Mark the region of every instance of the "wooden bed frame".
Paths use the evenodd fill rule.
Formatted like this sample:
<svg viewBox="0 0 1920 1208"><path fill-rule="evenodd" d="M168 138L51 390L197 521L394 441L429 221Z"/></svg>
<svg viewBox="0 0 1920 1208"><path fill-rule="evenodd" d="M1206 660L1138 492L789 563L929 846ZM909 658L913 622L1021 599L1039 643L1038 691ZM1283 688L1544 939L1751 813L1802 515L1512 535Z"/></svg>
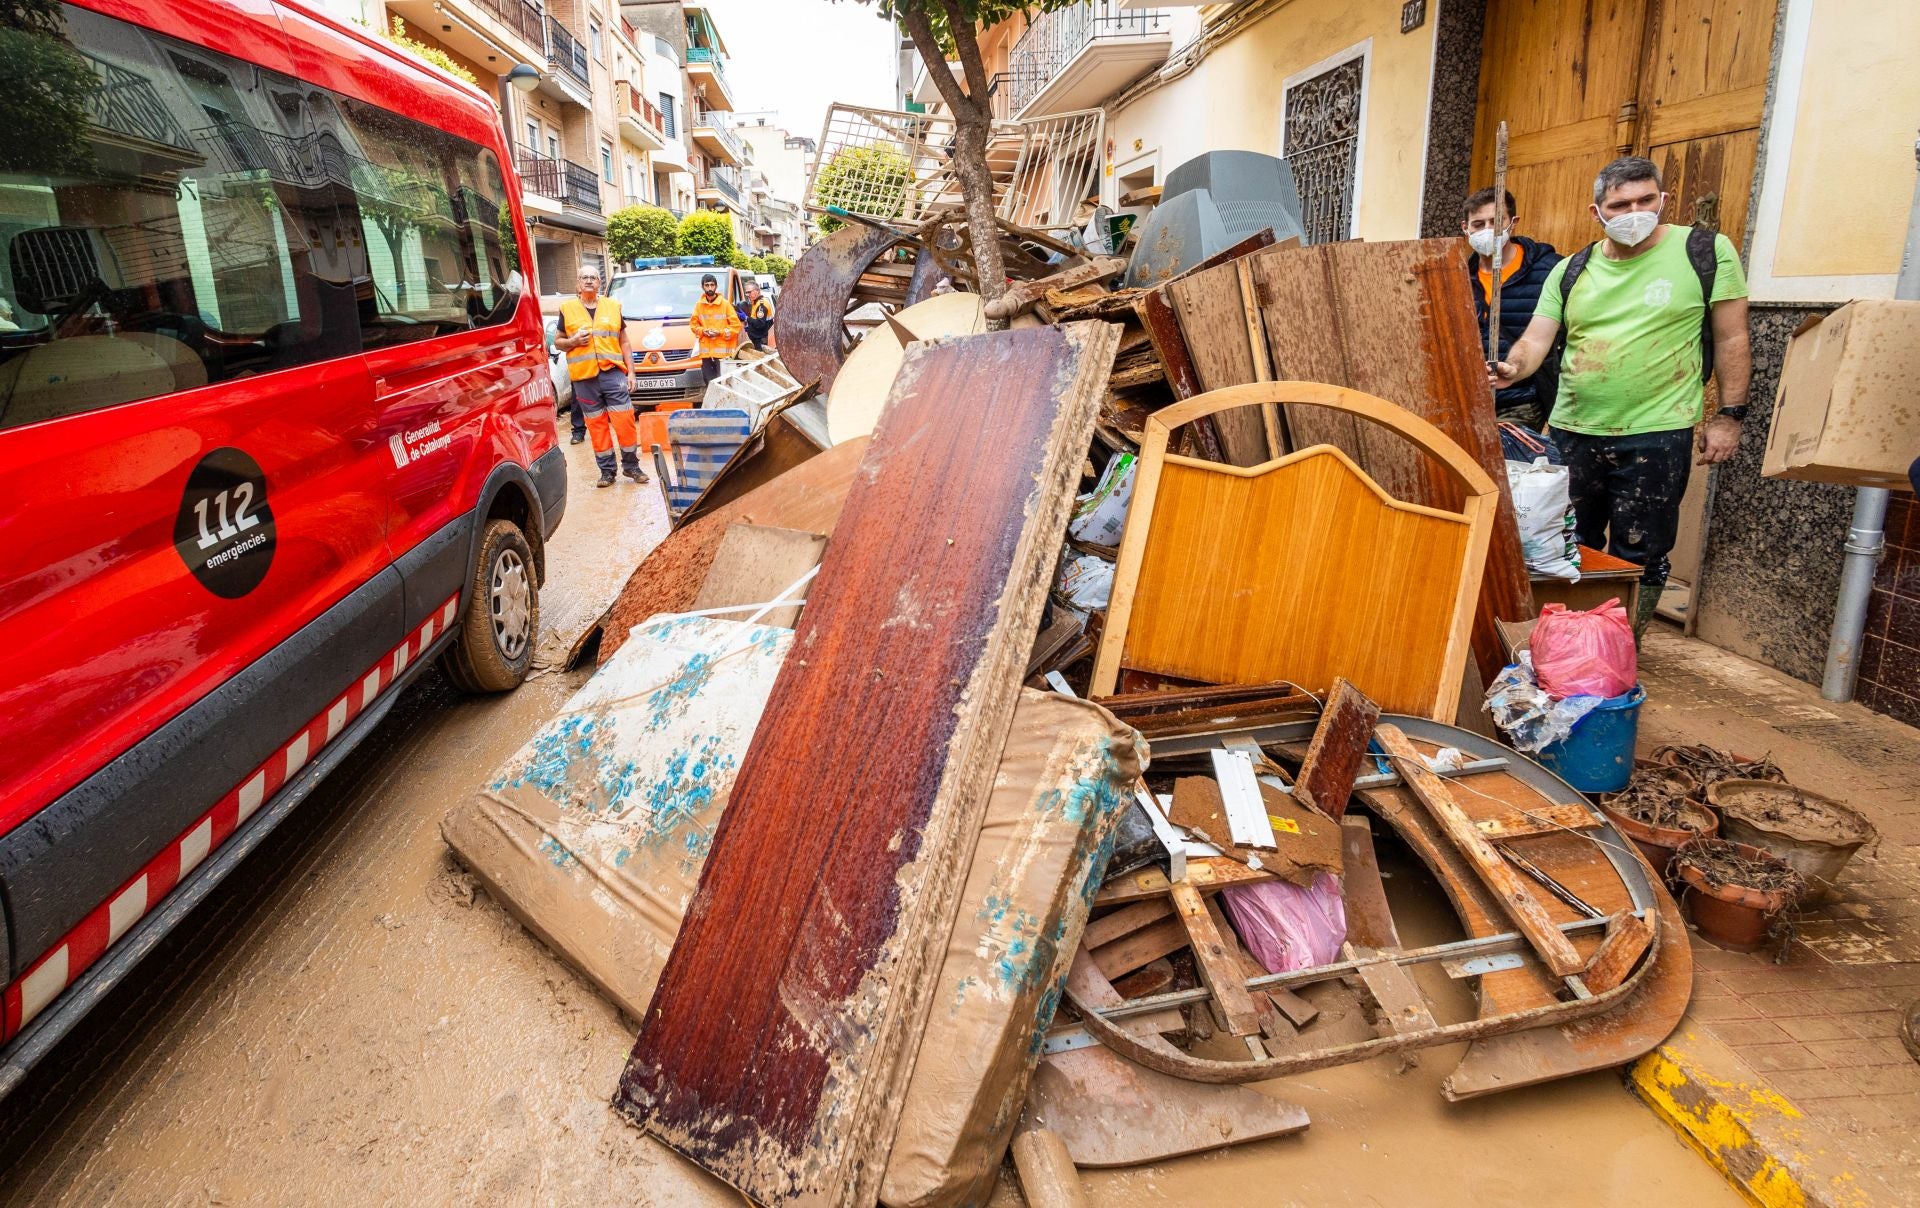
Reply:
<svg viewBox="0 0 1920 1208"><path fill-rule="evenodd" d="M1122 667L1211 683L1250 683L1286 679L1318 689L1342 675L1387 710L1449 721L1455 710L1499 494L1493 481L1468 454L1433 425L1393 403L1347 388L1312 382L1274 382L1224 388L1162 409L1149 418L1091 689L1096 698L1115 693ZM1276 408L1329 408L1367 421L1427 454L1459 488L1464 502L1458 512L1395 499L1338 447L1322 443L1245 468L1168 453L1171 432L1184 425L1241 407Z"/></svg>

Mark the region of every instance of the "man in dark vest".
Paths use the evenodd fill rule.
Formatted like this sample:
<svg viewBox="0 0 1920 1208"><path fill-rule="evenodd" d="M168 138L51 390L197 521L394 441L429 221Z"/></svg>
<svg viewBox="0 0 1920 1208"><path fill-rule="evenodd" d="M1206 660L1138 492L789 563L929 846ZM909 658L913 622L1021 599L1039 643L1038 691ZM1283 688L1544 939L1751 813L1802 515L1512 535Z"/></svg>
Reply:
<svg viewBox="0 0 1920 1208"><path fill-rule="evenodd" d="M1532 376L1565 326L1565 356L1549 431L1569 467L1578 540L1644 567L1634 631L1641 633L1659 603L1694 450L1701 465L1722 463L1737 449L1747 406L1751 367L1745 276L1729 239L1709 229L1669 225L1659 221L1668 199L1655 163L1628 156L1608 164L1595 179L1591 212L1606 237L1562 261L1549 276L1527 331L1491 369L1490 380L1497 390ZM1706 379L1718 374L1720 409L1702 423Z"/></svg>
<svg viewBox="0 0 1920 1208"><path fill-rule="evenodd" d="M1515 201L1510 191L1505 194L1507 221L1503 227L1497 224L1494 190L1489 187L1471 194L1465 201L1462 229L1474 253L1468 260L1467 269L1474 295L1481 347L1486 347L1492 267L1497 253L1501 267L1501 314L1499 347L1501 359L1527 328L1546 279L1562 258L1553 246L1516 234ZM1496 418L1543 432L1554 399L1560 358L1556 347L1532 375L1496 392Z"/></svg>

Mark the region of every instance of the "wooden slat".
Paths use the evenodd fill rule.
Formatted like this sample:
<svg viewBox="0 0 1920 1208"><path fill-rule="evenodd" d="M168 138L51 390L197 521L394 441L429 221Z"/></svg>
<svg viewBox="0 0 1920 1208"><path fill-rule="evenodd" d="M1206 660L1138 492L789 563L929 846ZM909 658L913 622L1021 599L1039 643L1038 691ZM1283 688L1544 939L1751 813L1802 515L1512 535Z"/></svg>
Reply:
<svg viewBox="0 0 1920 1208"><path fill-rule="evenodd" d="M1188 946L1189 936L1183 924L1169 909L1161 919L1097 947L1088 947L1089 956L1106 979L1116 980L1154 961Z"/></svg>
<svg viewBox="0 0 1920 1208"><path fill-rule="evenodd" d="M1651 116L1648 125L1647 141L1655 146L1759 127L1764 106L1766 90L1764 84L1757 85L1728 92L1707 95L1657 108Z"/></svg>
<svg viewBox="0 0 1920 1208"><path fill-rule="evenodd" d="M1189 934L1197 968L1203 981L1212 992L1214 1001L1230 1033L1237 1036L1253 1035L1260 1031L1260 1017L1243 979L1243 973L1232 957L1199 891L1185 881L1172 884L1171 898L1178 915Z"/></svg>
<svg viewBox="0 0 1920 1208"><path fill-rule="evenodd" d="M1207 893L1232 885L1257 883L1277 879L1271 872L1254 870L1225 857L1193 857L1187 861L1187 881ZM1166 896L1171 888L1164 871L1150 866L1103 885L1093 901L1096 906L1112 905Z"/></svg>
<svg viewBox="0 0 1920 1208"><path fill-rule="evenodd" d="M1402 944L1386 897L1367 817L1356 814L1342 818L1343 893L1346 913L1348 937L1355 943L1376 950L1401 948Z"/></svg>
<svg viewBox="0 0 1920 1208"><path fill-rule="evenodd" d="M1476 829L1473 821L1455 802L1447 784L1427 768L1419 752L1396 726L1381 724L1376 731L1378 741L1412 791L1427 808L1488 889L1555 976L1566 977L1580 973L1586 962L1554 923L1549 912L1532 891Z"/></svg>
<svg viewBox="0 0 1920 1208"><path fill-rule="evenodd" d="M1603 156L1613 142L1616 123L1612 114L1515 136L1510 139L1509 162L1510 167L1525 167L1575 156L1588 157Z"/></svg>
<svg viewBox="0 0 1920 1208"><path fill-rule="evenodd" d="M796 636L741 767L696 892L621 1081L614 1106L666 1143L761 1203L871 1204L875 1200L927 1008L942 946L1014 708L1118 334L1112 325L1090 323L961 337L913 345L852 490ZM964 400L967 423L955 423L956 400Z"/></svg>
<svg viewBox="0 0 1920 1208"><path fill-rule="evenodd" d="M1089 921L1086 927L1082 943L1091 950L1124 937L1149 925L1171 917L1173 913L1171 903L1163 899L1150 899L1126 906Z"/></svg>
<svg viewBox="0 0 1920 1208"><path fill-rule="evenodd" d="M1294 795L1335 820L1342 818L1381 709L1343 677L1335 679L1294 787Z"/></svg>
<svg viewBox="0 0 1920 1208"><path fill-rule="evenodd" d="M1569 805L1542 805L1523 813L1516 812L1478 820L1475 826L1490 842L1571 831L1591 830L1599 827L1602 823L1588 806Z"/></svg>
<svg viewBox="0 0 1920 1208"><path fill-rule="evenodd" d="M1416 1032L1436 1027L1436 1021L1410 970L1394 964L1378 964L1363 967L1357 976L1378 1007L1382 1026L1389 1032ZM1347 950L1355 957L1373 955L1372 950L1350 945Z"/></svg>
<svg viewBox="0 0 1920 1208"><path fill-rule="evenodd" d="M1595 993L1602 993L1621 984L1653 940L1652 928L1644 921L1629 912L1619 912L1610 918L1604 939L1589 963L1584 979L1589 990Z"/></svg>

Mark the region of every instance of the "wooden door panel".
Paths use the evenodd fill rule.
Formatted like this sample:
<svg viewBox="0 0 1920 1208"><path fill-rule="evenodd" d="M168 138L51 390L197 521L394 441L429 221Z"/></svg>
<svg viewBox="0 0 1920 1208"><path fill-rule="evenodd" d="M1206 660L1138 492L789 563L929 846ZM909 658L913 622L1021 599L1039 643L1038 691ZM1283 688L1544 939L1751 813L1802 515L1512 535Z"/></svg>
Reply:
<svg viewBox="0 0 1920 1208"><path fill-rule="evenodd" d="M1727 235L1738 250L1743 244L1747 211L1759 140L1759 129L1753 128L1684 141L1652 149L1649 156L1660 168L1669 199L1666 215L1668 222L1711 227Z"/></svg>
<svg viewBox="0 0 1920 1208"><path fill-rule="evenodd" d="M1622 108L1637 95L1647 0L1595 0L1591 3L1570 3L1565 0L1490 0L1486 15L1472 180L1477 188L1491 183L1494 133L1502 119L1509 124L1509 190L1515 194L1523 233L1566 251L1590 241L1594 230L1585 209L1595 171L1617 155L1622 136L1618 121Z"/></svg>
<svg viewBox="0 0 1920 1208"><path fill-rule="evenodd" d="M1654 53L1650 55L1646 94L1650 108L1658 109L1698 99L1720 97L1750 89L1765 89L1777 0L1664 0L1654 23ZM1761 103L1756 98L1751 108L1756 124Z"/></svg>

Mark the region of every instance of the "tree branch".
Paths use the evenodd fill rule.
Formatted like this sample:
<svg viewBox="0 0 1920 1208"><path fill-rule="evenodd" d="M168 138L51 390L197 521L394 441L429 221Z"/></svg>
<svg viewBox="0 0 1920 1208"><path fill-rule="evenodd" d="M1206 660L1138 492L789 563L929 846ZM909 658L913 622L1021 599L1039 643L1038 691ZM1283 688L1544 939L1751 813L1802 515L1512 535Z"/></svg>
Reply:
<svg viewBox="0 0 1920 1208"><path fill-rule="evenodd" d="M956 51L966 76L968 93L978 106L978 116L990 118L989 82L987 78L973 24L966 16L959 0L941 0Z"/></svg>

